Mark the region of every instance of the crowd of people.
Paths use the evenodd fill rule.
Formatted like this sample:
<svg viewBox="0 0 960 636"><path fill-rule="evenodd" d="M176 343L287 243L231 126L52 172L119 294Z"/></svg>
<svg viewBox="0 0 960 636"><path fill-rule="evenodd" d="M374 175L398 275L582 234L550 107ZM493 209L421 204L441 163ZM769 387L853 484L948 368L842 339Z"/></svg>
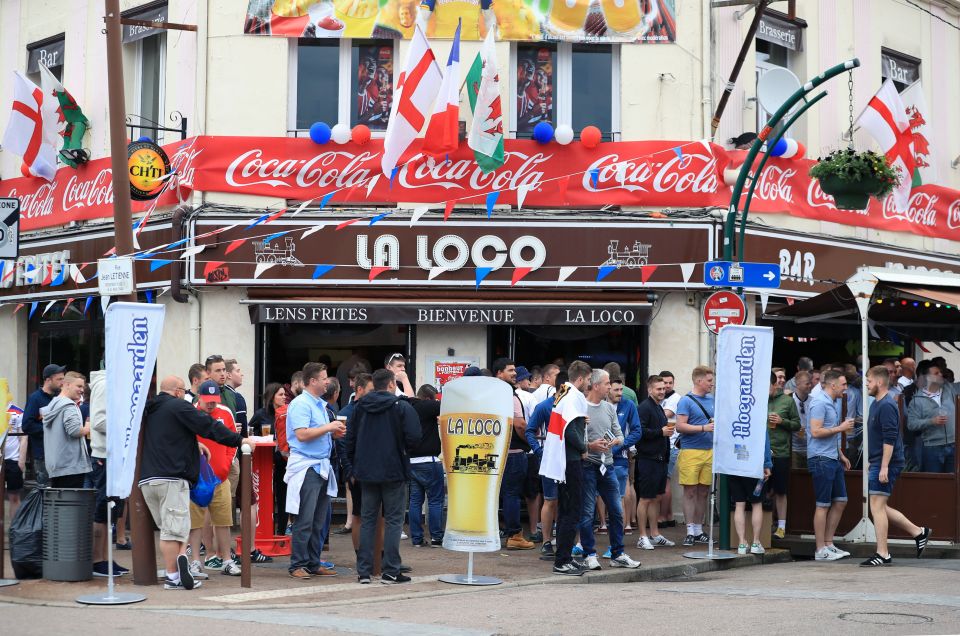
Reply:
<svg viewBox="0 0 960 636"><path fill-rule="evenodd" d="M231 535L238 503L239 447L273 435L277 532L291 535L290 577L300 580L338 575L328 555L330 533L351 534L359 582L410 582L399 548L405 538L415 549L443 545L445 484L439 429L441 394L430 384L414 390L403 353L390 354L378 370L356 352L331 375L328 362L309 362L285 384L269 383L252 418L240 391L244 377L238 362L215 354L189 368L186 381L176 376L164 377L146 409L139 488L158 529L168 589L196 589L212 570L239 576L241 569ZM645 379L642 399L629 385L615 361L596 369L580 360L528 368L501 357L485 369L469 366L464 375L488 375L509 384L513 395L513 430L501 480L502 544L505 550L540 550L558 575L578 576L603 567L638 568L641 564L625 552L627 536L635 535L638 550L674 547L660 529L674 526L671 481L676 472L686 530L682 546L707 544L708 499L713 485L714 370L700 365L691 371L689 391L678 391L677 376L666 370ZM870 458L869 494L877 535L877 553L862 565L888 565L887 527L893 523L914 537L919 558L932 532L886 504L895 482L904 470L953 471L957 385L943 360L888 359L866 371L868 396L861 395L861 371L854 364L827 364L818 369L804 356L789 381L785 368L771 369L763 477L727 476L739 553L761 554L762 501L769 497L776 518L775 537L785 537L790 470L810 470L816 503L814 521L817 560L835 560L850 555L834 544L834 535L847 499L843 471L861 465L863 452ZM105 371L94 371L90 379L55 364L43 369L43 385L31 394L23 411L10 407L13 441L5 446L7 489L14 511L29 453L39 487L96 488L94 575L107 576L107 525L123 513L123 501L108 519L106 487ZM558 414L566 424L560 456L549 457L548 430ZM332 529L332 502L343 486L348 512L344 526ZM869 402L868 447L862 449L864 401ZM198 492L200 477L213 473L211 493ZM597 549L597 534L610 538L605 553ZM272 559L255 549L251 561L261 563ZM751 506L751 539L746 533L747 505ZM114 562L114 575L128 571Z"/></svg>

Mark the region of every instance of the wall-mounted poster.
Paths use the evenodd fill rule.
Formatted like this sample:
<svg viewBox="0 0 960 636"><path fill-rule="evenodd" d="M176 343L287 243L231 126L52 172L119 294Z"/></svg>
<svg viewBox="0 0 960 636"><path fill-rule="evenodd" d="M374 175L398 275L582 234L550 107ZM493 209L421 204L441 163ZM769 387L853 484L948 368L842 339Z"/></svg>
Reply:
<svg viewBox="0 0 960 636"><path fill-rule="evenodd" d="M410 38L418 14L425 25L427 38L452 39L458 23L462 21L462 40L483 40L488 23L497 23L499 39L514 41L545 41L662 43L676 41L676 0L440 0L422 0L418 5L415 0L249 0L244 33L299 38Z"/></svg>
<svg viewBox="0 0 960 636"><path fill-rule="evenodd" d="M547 45L517 46L517 131L519 135L531 134L535 126L542 121L550 123L555 121L553 100L556 54L555 48Z"/></svg>
<svg viewBox="0 0 960 636"><path fill-rule="evenodd" d="M352 115L352 125L366 124L371 130L386 130L392 106L393 92L393 44L371 44L354 47L354 61L356 68L353 84L355 99L354 109Z"/></svg>

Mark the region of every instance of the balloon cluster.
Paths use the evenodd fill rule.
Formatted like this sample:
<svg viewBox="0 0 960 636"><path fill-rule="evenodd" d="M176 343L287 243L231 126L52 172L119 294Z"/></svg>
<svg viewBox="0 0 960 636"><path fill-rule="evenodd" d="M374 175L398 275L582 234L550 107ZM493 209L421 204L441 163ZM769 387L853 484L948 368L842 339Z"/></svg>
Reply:
<svg viewBox="0 0 960 636"><path fill-rule="evenodd" d="M362 124L355 126L352 130L345 124L339 123L331 128L326 122L316 122L309 128L309 135L311 140L318 145L324 145L331 141L340 145L345 144L351 141L358 145L363 145L370 141L371 137L371 132L368 126Z"/></svg>
<svg viewBox="0 0 960 636"><path fill-rule="evenodd" d="M553 126L547 122L540 122L534 127L533 134L533 139L541 144L546 144L554 140L561 145L568 145L574 140L574 132L571 126L567 125L560 125L554 130ZM588 126L581 130L580 140L584 147L591 149L597 147L602 139L602 132L595 126Z"/></svg>
<svg viewBox="0 0 960 636"><path fill-rule="evenodd" d="M773 157L778 157L786 159L793 158L802 158L805 153L805 146L793 139L787 138L781 138L773 147L769 155Z"/></svg>

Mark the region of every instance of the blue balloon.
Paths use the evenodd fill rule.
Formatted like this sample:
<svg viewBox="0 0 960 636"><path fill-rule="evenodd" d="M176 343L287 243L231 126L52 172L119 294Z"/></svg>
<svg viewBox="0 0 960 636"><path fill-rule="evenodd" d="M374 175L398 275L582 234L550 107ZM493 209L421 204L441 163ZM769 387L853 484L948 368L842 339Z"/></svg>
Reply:
<svg viewBox="0 0 960 636"><path fill-rule="evenodd" d="M330 126L323 122L317 122L312 124L309 130L310 139L315 143L320 145L328 143L331 139L332 133Z"/></svg>
<svg viewBox="0 0 960 636"><path fill-rule="evenodd" d="M554 129L550 123L543 121L535 125L533 132L533 137L538 143L545 144L549 143L554 137Z"/></svg>
<svg viewBox="0 0 960 636"><path fill-rule="evenodd" d="M774 146L770 152L770 156L774 157L778 157L784 154L788 150L788 146L787 142L785 138L781 138Z"/></svg>
<svg viewBox="0 0 960 636"><path fill-rule="evenodd" d="M147 136L142 136L137 139L137 142L145 142L149 143L153 141L151 138Z"/></svg>

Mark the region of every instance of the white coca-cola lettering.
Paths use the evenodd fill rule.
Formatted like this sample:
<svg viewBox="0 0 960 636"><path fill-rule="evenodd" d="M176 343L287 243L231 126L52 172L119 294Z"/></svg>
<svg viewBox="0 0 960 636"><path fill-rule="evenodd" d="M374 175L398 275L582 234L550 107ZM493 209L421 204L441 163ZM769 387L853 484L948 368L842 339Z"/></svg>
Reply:
<svg viewBox="0 0 960 636"><path fill-rule="evenodd" d="M948 228L953 230L960 229L960 199L953 200L947 210L947 224Z"/></svg>
<svg viewBox="0 0 960 636"><path fill-rule="evenodd" d="M938 200L938 196L920 192L916 192L911 195L906 211L902 212L897 211L893 195L888 196L883 202L882 209L884 218L929 227L936 227L937 223L935 204Z"/></svg>
<svg viewBox="0 0 960 636"><path fill-rule="evenodd" d="M65 212L76 208L95 207L113 204L112 170L108 168L102 170L92 179L81 179L75 174L70 177L62 195L62 208Z"/></svg>
<svg viewBox="0 0 960 636"><path fill-rule="evenodd" d="M817 208L822 207L827 208L833 213L845 215L852 215L869 216L869 204L867 209L863 210L841 210L837 209L833 197L824 193L820 187L818 179L809 179L807 189L807 205L812 208ZM827 221L833 219L823 219ZM874 200L871 199L871 205Z"/></svg>
<svg viewBox="0 0 960 636"><path fill-rule="evenodd" d="M584 173L582 179L582 186L586 191L593 192L622 190L629 191L653 191L659 193L713 193L717 191L720 183L717 172L717 160L709 155L692 153L672 158L664 162L646 162L621 161L619 155L613 154L601 158L592 163ZM593 185L592 174L598 170L597 186Z"/></svg>
<svg viewBox="0 0 960 636"><path fill-rule="evenodd" d="M785 169L770 164L764 169L759 178L754 194L758 200L774 201L791 204L793 203L793 189L790 181L797 171L790 168Z"/></svg>
<svg viewBox="0 0 960 636"><path fill-rule="evenodd" d="M170 157L170 161L171 171L177 172L179 185L192 187L194 183L195 172L194 161L203 151L203 149L195 149L197 138L192 138L189 144L178 148Z"/></svg>
<svg viewBox="0 0 960 636"><path fill-rule="evenodd" d="M313 187L337 189L349 188L367 182L372 176L369 168L361 168L363 164L367 163L379 156L377 153L362 152L358 154L347 152L329 152L318 155L304 162L296 177L296 185L300 187ZM341 158L346 159L346 164L338 166Z"/></svg>
<svg viewBox="0 0 960 636"><path fill-rule="evenodd" d="M226 171L225 178L229 185L237 187L245 187L255 185L268 185L276 187L290 187L291 184L281 179L288 177L294 173L298 165L302 165L305 161L284 160L274 159L262 160L263 150L255 149L244 153L231 162ZM237 179L236 175L238 171L243 181ZM257 176L261 180L249 180Z"/></svg>
<svg viewBox="0 0 960 636"><path fill-rule="evenodd" d="M45 183L34 192L21 195L13 188L7 196L19 198L21 206L21 217L28 219L43 217L53 214L54 200L54 193L57 181L50 183Z"/></svg>
<svg viewBox="0 0 960 636"><path fill-rule="evenodd" d="M470 179L470 188L477 190L485 190L490 189L498 191L509 190L515 190L521 187L534 188L538 187L544 177L544 172L535 168L553 159L553 155L546 155L539 153L528 155L518 152L508 152L505 158L506 162L510 162L512 157L519 157L522 162L516 170L504 169L502 168L494 172L484 174L478 165L473 172Z"/></svg>

